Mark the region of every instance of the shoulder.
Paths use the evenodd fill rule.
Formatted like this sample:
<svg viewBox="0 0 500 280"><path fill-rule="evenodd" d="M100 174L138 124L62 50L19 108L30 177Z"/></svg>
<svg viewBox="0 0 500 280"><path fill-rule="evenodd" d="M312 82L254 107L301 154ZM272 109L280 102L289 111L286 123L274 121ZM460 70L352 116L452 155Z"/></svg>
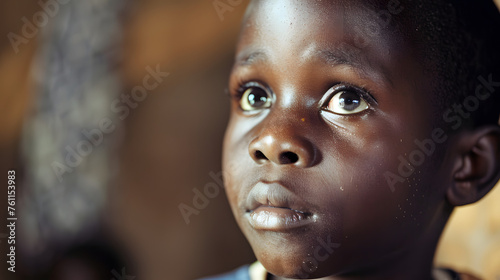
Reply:
<svg viewBox="0 0 500 280"><path fill-rule="evenodd" d="M200 279L198 280L250 280L249 264L244 266L240 267L230 272L216 276L209 277Z"/></svg>

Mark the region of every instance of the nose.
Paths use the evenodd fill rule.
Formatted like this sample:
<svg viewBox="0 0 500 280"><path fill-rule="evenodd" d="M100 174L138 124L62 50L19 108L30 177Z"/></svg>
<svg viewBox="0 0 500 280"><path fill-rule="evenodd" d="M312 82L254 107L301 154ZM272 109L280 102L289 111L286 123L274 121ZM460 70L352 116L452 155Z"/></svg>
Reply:
<svg viewBox="0 0 500 280"><path fill-rule="evenodd" d="M312 166L317 158L317 150L309 140L293 132L293 128L287 127L282 127L278 129L275 126L267 129L252 141L249 146L249 154L256 163L263 164L270 162L279 165L293 165L304 168Z"/></svg>

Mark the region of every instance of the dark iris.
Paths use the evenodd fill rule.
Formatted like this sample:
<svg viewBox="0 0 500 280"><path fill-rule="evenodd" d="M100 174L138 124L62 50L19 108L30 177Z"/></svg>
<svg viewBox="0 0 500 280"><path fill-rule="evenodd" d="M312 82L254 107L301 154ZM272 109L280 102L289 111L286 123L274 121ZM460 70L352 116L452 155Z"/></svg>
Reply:
<svg viewBox="0 0 500 280"><path fill-rule="evenodd" d="M353 111L359 107L361 102L361 98L360 98L359 94L352 92L348 91L344 91L339 98L339 104L344 110L349 111Z"/></svg>
<svg viewBox="0 0 500 280"><path fill-rule="evenodd" d="M261 107L265 105L267 101L268 97L266 92L262 89L258 88L253 88L251 93L248 96L248 100L249 104L253 107Z"/></svg>

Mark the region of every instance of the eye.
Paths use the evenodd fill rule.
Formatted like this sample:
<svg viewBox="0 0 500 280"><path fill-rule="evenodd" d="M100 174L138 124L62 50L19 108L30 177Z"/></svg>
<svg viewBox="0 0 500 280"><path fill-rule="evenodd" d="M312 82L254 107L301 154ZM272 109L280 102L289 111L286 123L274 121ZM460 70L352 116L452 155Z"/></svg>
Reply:
<svg viewBox="0 0 500 280"><path fill-rule="evenodd" d="M339 89L335 94L330 100L327 105L326 109L332 112L337 114L346 115L355 114L363 111L369 109L369 105L363 97L361 93L356 90L352 89Z"/></svg>
<svg viewBox="0 0 500 280"><path fill-rule="evenodd" d="M251 111L264 109L270 107L272 102L272 98L268 91L260 87L256 86L253 86L246 89L242 95L240 102L240 107L245 111Z"/></svg>

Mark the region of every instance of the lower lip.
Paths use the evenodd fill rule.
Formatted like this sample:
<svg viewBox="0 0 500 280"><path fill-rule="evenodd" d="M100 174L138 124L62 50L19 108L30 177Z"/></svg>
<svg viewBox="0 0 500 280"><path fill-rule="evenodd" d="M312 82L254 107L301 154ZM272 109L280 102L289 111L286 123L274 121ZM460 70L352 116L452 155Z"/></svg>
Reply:
<svg viewBox="0 0 500 280"><path fill-rule="evenodd" d="M248 214L249 222L253 228L258 230L279 231L284 231L302 227L309 224L314 222L314 217L310 214L302 212L284 208L279 208L267 206L262 206L249 213Z"/></svg>

